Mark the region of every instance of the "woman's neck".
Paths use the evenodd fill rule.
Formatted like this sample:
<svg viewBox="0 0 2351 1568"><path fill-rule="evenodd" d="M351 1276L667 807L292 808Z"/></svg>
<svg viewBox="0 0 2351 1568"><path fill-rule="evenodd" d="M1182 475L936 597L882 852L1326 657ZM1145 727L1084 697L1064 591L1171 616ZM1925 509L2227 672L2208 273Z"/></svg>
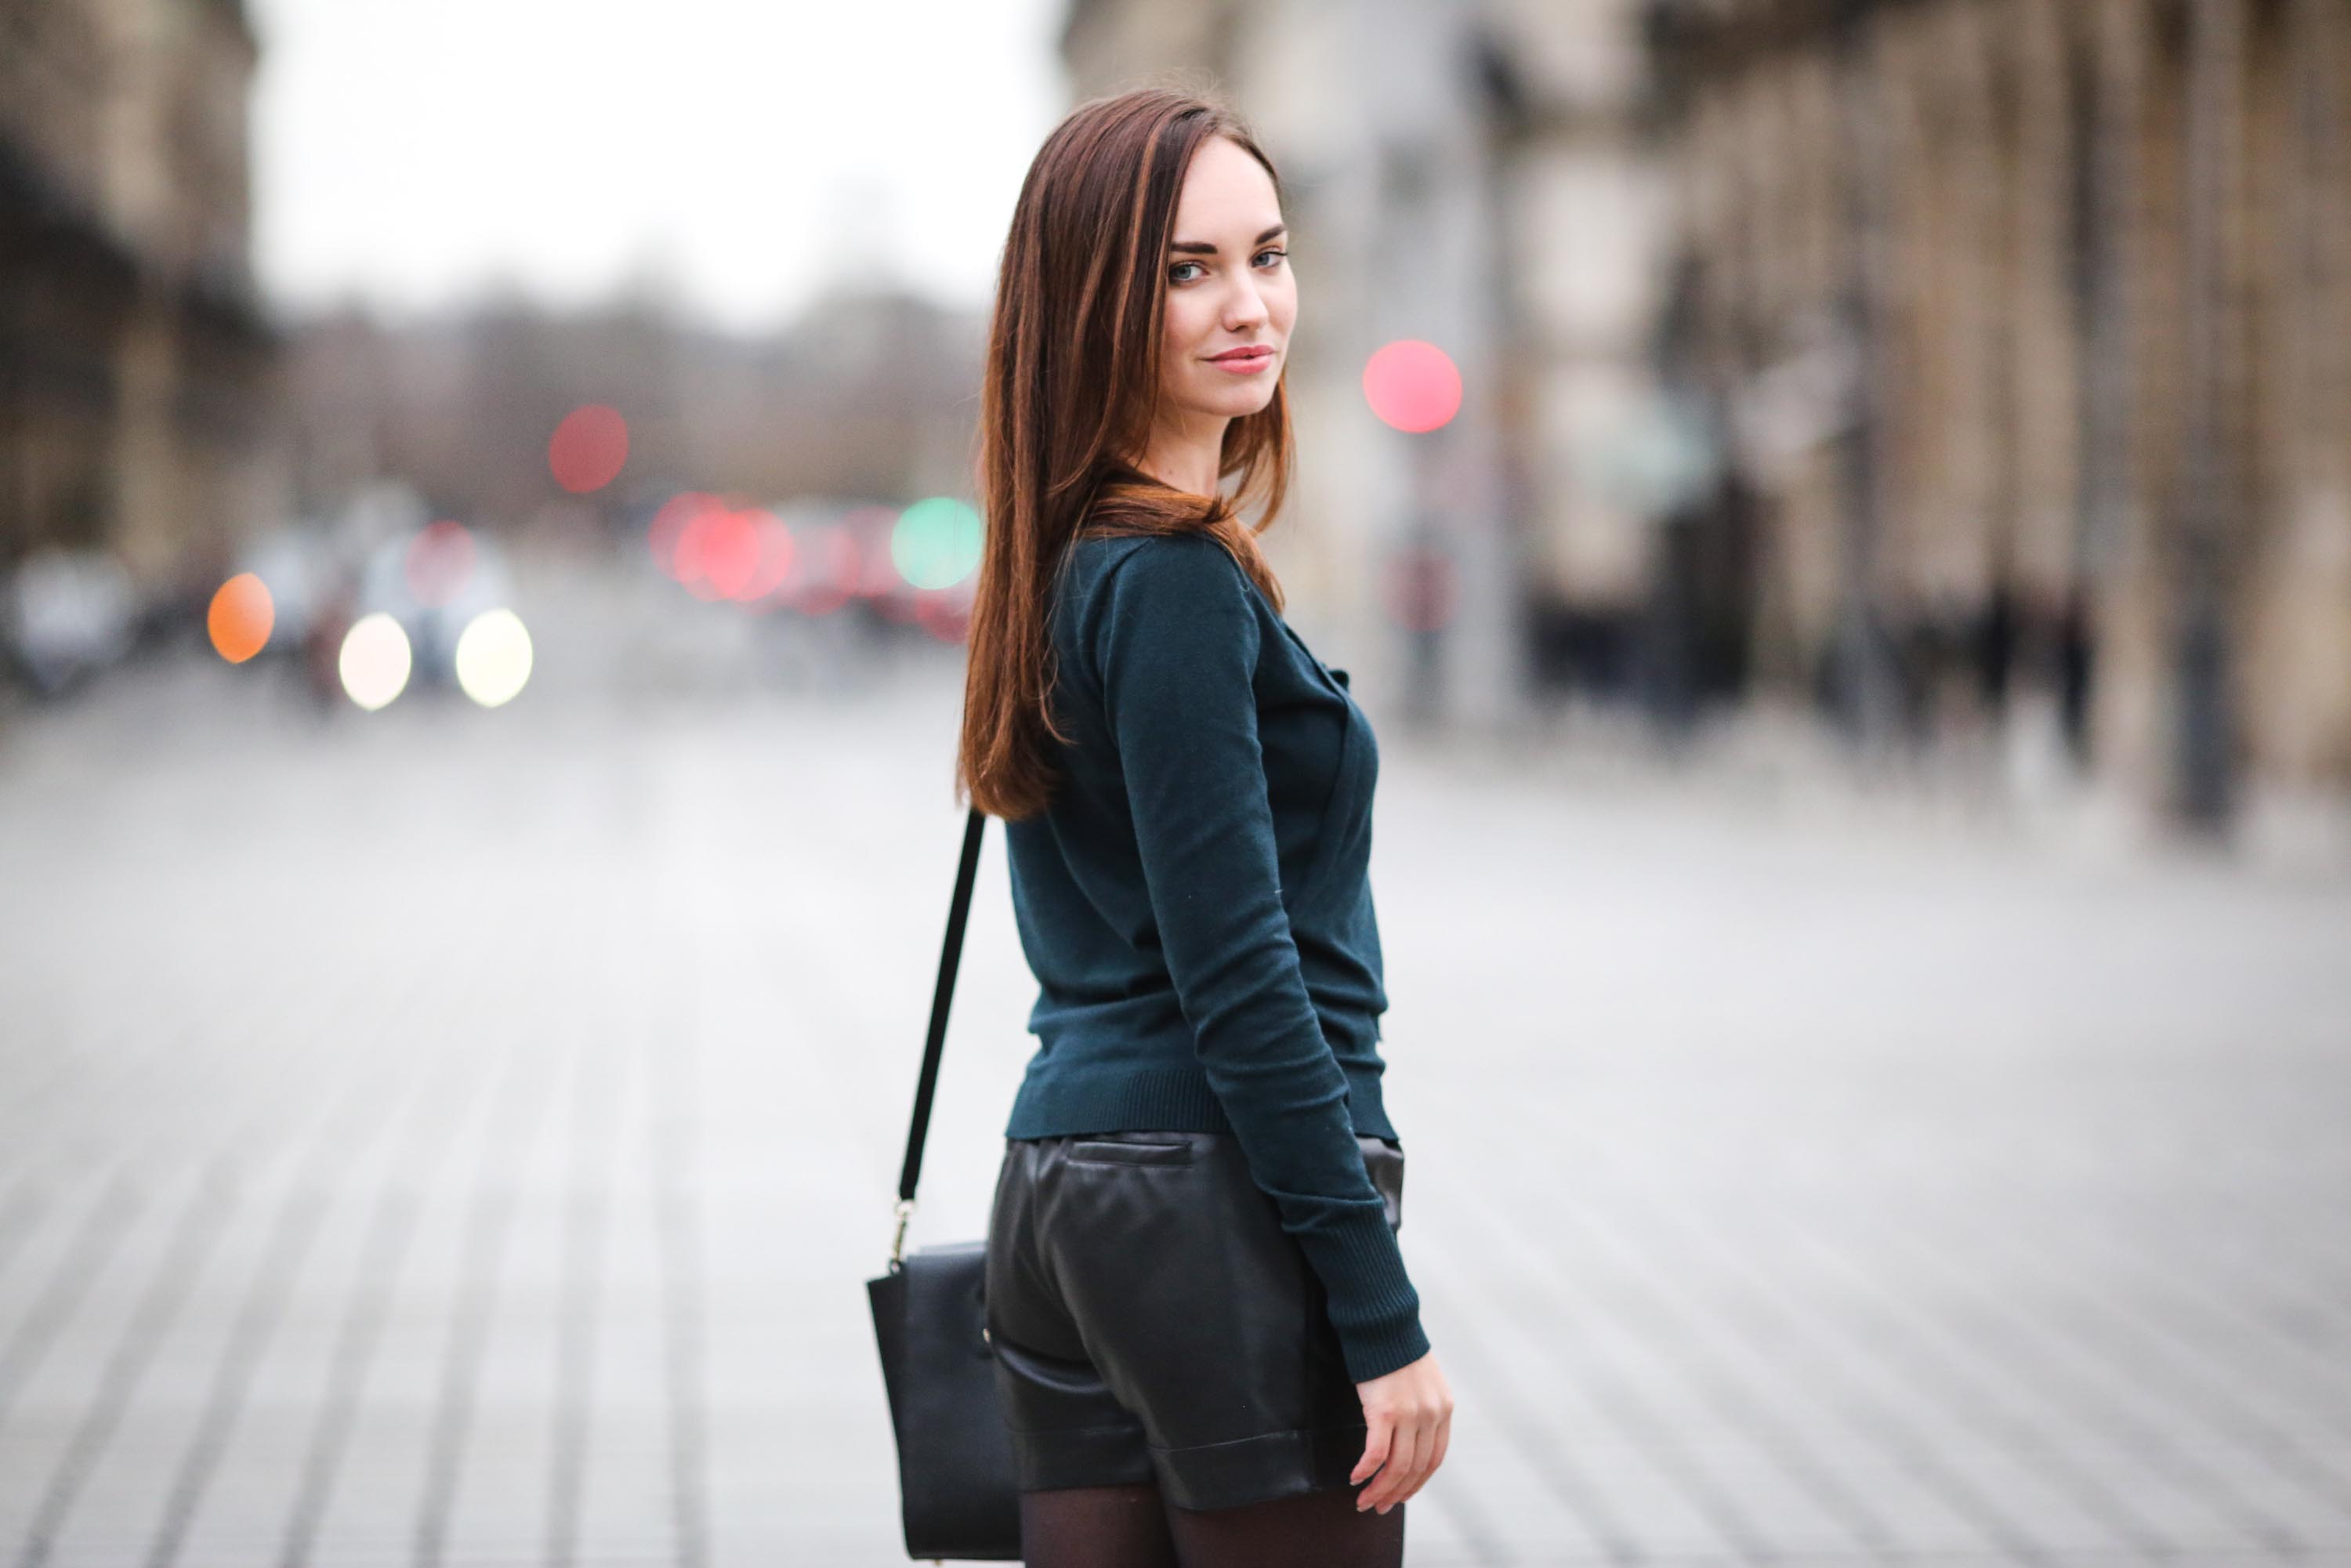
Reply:
<svg viewBox="0 0 2351 1568"><path fill-rule="evenodd" d="M1218 494L1224 435L1229 416L1197 416L1182 424L1165 422L1155 424L1148 445L1136 465L1142 471L1174 488L1206 497Z"/></svg>

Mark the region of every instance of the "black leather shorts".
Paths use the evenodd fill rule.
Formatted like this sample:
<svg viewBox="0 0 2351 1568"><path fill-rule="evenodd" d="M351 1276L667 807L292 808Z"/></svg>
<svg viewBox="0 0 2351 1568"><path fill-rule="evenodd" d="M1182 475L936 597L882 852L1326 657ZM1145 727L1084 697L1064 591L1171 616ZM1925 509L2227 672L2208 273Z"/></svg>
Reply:
<svg viewBox="0 0 2351 1568"><path fill-rule="evenodd" d="M986 1277L986 1320L1023 1490L1155 1482L1167 1501L1190 1509L1227 1508L1348 1484L1367 1440L1359 1396L1347 1375L1322 1283L1250 1176L1238 1139L1228 1133L1125 1132L1008 1141L991 1213ZM1399 1226L1405 1155L1395 1141L1359 1134L1369 1176L1386 1200L1390 1227Z"/></svg>

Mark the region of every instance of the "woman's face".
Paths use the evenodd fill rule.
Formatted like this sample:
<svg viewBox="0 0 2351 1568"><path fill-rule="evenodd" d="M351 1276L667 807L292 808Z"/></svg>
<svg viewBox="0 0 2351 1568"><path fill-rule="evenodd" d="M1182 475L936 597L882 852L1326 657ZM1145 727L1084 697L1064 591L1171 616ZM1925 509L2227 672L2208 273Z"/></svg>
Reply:
<svg viewBox="0 0 2351 1568"><path fill-rule="evenodd" d="M1267 407L1284 366L1296 309L1295 282L1288 263L1286 233L1272 180L1253 155L1224 136L1211 135L1196 150L1179 195L1173 238L1165 262L1167 282L1161 349L1162 418L1188 416L1240 417Z"/></svg>

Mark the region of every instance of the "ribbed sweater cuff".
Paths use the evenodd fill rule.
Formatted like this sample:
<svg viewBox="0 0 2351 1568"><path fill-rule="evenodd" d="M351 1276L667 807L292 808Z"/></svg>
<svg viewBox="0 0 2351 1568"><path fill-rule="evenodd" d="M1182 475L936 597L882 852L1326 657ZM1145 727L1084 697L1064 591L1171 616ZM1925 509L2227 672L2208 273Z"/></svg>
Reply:
<svg viewBox="0 0 2351 1568"><path fill-rule="evenodd" d="M1416 1361L1431 1348L1419 1322L1417 1293L1407 1277L1395 1233L1379 1207L1371 1207L1338 1225L1300 1237L1308 1260L1325 1287L1329 1314L1337 1333L1351 1380L1360 1385Z"/></svg>

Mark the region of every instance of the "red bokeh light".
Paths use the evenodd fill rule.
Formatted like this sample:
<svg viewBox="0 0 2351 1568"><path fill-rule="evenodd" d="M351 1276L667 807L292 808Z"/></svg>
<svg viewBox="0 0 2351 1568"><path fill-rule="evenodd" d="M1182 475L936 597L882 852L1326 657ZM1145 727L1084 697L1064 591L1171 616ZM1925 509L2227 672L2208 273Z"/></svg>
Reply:
<svg viewBox="0 0 2351 1568"><path fill-rule="evenodd" d="M698 510L676 547L677 574L692 590L699 583L711 591L705 597L743 600L760 565L760 538L751 513L715 502Z"/></svg>
<svg viewBox="0 0 2351 1568"><path fill-rule="evenodd" d="M760 508L745 513L753 530L755 555L753 570L737 598L748 602L764 599L784 588L793 573L796 548L789 528L771 513Z"/></svg>
<svg viewBox="0 0 2351 1568"><path fill-rule="evenodd" d="M626 463L629 447L627 423L616 410L604 404L590 404L575 409L559 423L550 441L548 455L549 469L558 485L571 494L584 494L602 487L617 476Z"/></svg>
<svg viewBox="0 0 2351 1568"><path fill-rule="evenodd" d="M704 601L730 600L748 603L783 593L792 582L801 552L790 529L768 510L742 504L741 497L722 497L697 491L683 491L672 497L655 514L648 527L647 546L660 569Z"/></svg>
<svg viewBox="0 0 2351 1568"><path fill-rule="evenodd" d="M436 608L449 604L468 582L475 563L475 549L469 531L461 522L444 518L428 526L411 539L404 557L404 576L411 593L421 605Z"/></svg>
<svg viewBox="0 0 2351 1568"><path fill-rule="evenodd" d="M1364 376L1364 394L1376 416L1396 429L1423 434L1443 426L1454 417L1462 403L1463 385L1458 368L1445 352L1432 344L1416 340L1399 340L1379 349L1367 361Z"/></svg>
<svg viewBox="0 0 2351 1568"><path fill-rule="evenodd" d="M720 505L715 497L696 491L681 491L660 507L648 526L648 546L657 566L666 575L684 582L687 574L679 568L678 548L694 519L705 508Z"/></svg>

